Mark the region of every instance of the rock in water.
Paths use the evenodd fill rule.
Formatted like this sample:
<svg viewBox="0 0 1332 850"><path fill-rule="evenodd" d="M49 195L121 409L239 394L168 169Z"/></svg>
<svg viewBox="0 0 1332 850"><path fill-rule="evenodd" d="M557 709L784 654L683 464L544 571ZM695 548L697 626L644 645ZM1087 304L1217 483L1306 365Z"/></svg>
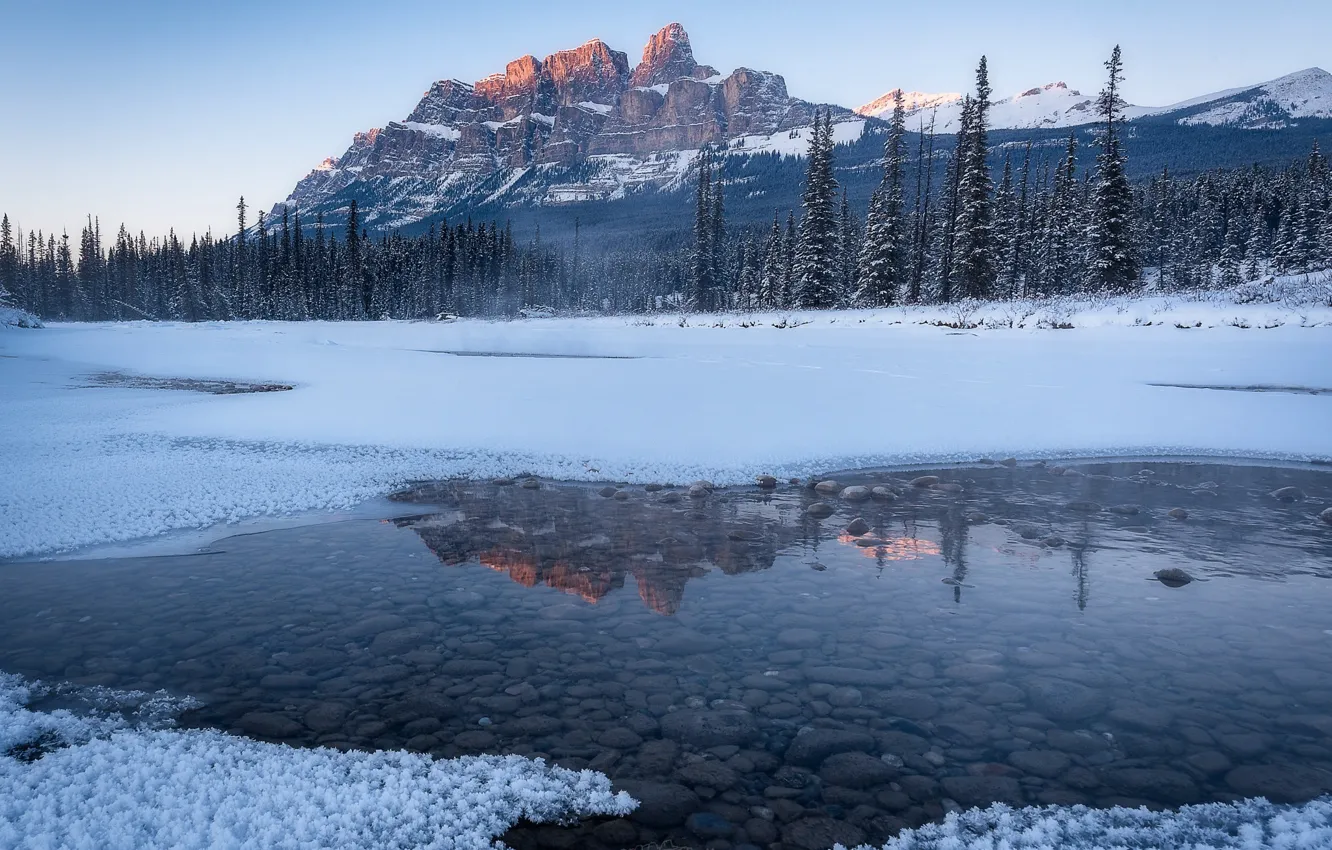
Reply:
<svg viewBox="0 0 1332 850"><path fill-rule="evenodd" d="M1163 584L1169 587L1182 587L1194 581L1193 577L1181 569L1177 568L1167 568L1155 572L1155 578Z"/></svg>
<svg viewBox="0 0 1332 850"><path fill-rule="evenodd" d="M833 480L824 480L816 484L814 488L817 493L824 495L837 495L842 489L840 484Z"/></svg>
<svg viewBox="0 0 1332 850"><path fill-rule="evenodd" d="M757 485L762 489L774 489L777 487L778 483L777 479L770 475L759 475L756 480Z"/></svg>
<svg viewBox="0 0 1332 850"><path fill-rule="evenodd" d="M870 498L872 492L869 488L862 486L853 486L845 488L841 491L840 496L843 500L852 501L864 501Z"/></svg>
<svg viewBox="0 0 1332 850"><path fill-rule="evenodd" d="M896 500L897 494L891 488L880 485L872 488L871 493L874 499L890 502Z"/></svg>
<svg viewBox="0 0 1332 850"><path fill-rule="evenodd" d="M860 536L865 534L870 531L870 525L862 518L858 517L848 524L846 528L847 533L853 536Z"/></svg>
<svg viewBox="0 0 1332 850"><path fill-rule="evenodd" d="M1287 502L1292 502L1302 500L1305 496L1303 492L1297 487L1290 486L1280 488L1272 492L1270 495L1280 501Z"/></svg>
<svg viewBox="0 0 1332 850"><path fill-rule="evenodd" d="M834 512L833 507L827 503L823 502L814 502L807 507L806 511L809 516L819 519L830 517Z"/></svg>
<svg viewBox="0 0 1332 850"><path fill-rule="evenodd" d="M923 488L931 487L939 483L940 479L936 476L927 475L918 477L910 481L910 485L914 487Z"/></svg>
<svg viewBox="0 0 1332 850"><path fill-rule="evenodd" d="M1168 516L1172 519L1181 521L1189 519L1189 513L1186 509L1180 508L1174 508L1168 512Z"/></svg>
<svg viewBox="0 0 1332 850"><path fill-rule="evenodd" d="M1332 508L1328 508L1321 512L1320 519L1325 523L1332 526Z"/></svg>

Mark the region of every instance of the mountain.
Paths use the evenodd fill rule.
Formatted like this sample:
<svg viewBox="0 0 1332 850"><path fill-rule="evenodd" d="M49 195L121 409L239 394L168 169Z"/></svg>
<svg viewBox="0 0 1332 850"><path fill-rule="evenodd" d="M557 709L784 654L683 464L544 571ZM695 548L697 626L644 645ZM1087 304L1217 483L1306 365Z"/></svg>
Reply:
<svg viewBox="0 0 1332 850"><path fill-rule="evenodd" d="M432 84L408 117L355 135L347 151L316 166L272 212L298 207L306 223L318 213L332 226L341 226L354 199L367 230L420 233L444 220L507 220L519 237L569 241L578 233L593 252L650 239L655 245L682 245L692 220L691 169L705 144L723 151L728 227L765 227L799 206L810 127L816 108L833 114L837 178L859 216L880 178L883 147L894 91L854 111L791 98L780 74L741 68L725 75L697 61L684 28L673 23L650 37L637 64L599 40L540 59L524 55L498 73L471 84L447 79ZM1332 137L1332 75L1315 68L1251 87L1224 91L1161 108L1129 107L1132 130L1124 139L1131 180L1147 180L1165 167L1178 175L1258 164L1281 166L1306 155L1314 139ZM995 101L992 114L995 169L1033 143L1038 170L1062 156L1070 127L1080 134L1079 169L1094 168L1094 98L1056 82ZM940 180L961 107L961 94L905 92L914 165L919 132L933 113L938 140L934 167Z"/></svg>
<svg viewBox="0 0 1332 850"><path fill-rule="evenodd" d="M1165 120L1184 126L1220 126L1247 129L1280 129L1306 118L1332 118L1332 75L1316 67L1250 87L1221 91L1165 107L1128 106L1125 111L1130 120L1142 118ZM1095 94L1085 95L1056 81L993 102L990 125L995 129L1037 129L1074 127L1095 123ZM912 92L906 100L913 127L927 126L933 115L936 133L955 133L960 118L962 95L950 94L930 95ZM861 116L885 118L892 112L895 90L855 110Z"/></svg>
<svg viewBox="0 0 1332 850"><path fill-rule="evenodd" d="M1332 74L1316 66L1251 87L1226 90L1165 107L1143 112L1142 117L1166 118L1182 126L1224 126L1248 129L1281 129L1295 124L1302 119L1332 119Z"/></svg>
<svg viewBox="0 0 1332 850"><path fill-rule="evenodd" d="M1095 121L1093 96L1085 96L1060 81L1027 90L993 102L990 117L993 129L1033 129L1077 126ZM936 133L956 133L962 110L962 95L930 95L915 109L907 106L913 128L928 127L932 116ZM860 115L885 117L893 111L891 99L883 106L881 98L856 110Z"/></svg>
<svg viewBox="0 0 1332 850"><path fill-rule="evenodd" d="M406 120L357 134L343 156L327 159L301 180L283 204L310 212L339 210L356 197L367 225L380 229L413 223L462 203L477 205L500 203L553 204L606 200L642 189L667 187L679 183L702 145L731 145L749 152L803 148L800 130L810 125L819 106L790 97L779 74L740 68L725 76L695 60L688 35L680 24L670 24L650 38L637 65L598 39L538 60L530 55L509 62L504 72L471 84L449 79L433 84ZM844 107L831 107L842 141L858 136L865 123Z"/></svg>

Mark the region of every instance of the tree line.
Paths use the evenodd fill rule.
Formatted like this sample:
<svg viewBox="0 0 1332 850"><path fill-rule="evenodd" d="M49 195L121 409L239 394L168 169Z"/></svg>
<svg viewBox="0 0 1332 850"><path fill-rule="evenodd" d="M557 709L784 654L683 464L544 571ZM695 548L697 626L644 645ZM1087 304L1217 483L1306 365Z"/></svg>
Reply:
<svg viewBox="0 0 1332 850"><path fill-rule="evenodd" d="M148 237L122 227L106 241L98 221L89 217L75 248L69 236L22 231L0 215L0 297L45 318L77 320L363 319L517 315L525 311L646 312L661 310L810 309L1102 293L1126 294L1152 287L1163 291L1229 286L1272 272L1285 273L1332 267L1332 171L1316 142L1307 158L1282 169L1252 167L1178 179L1166 171L1145 185L1131 186L1125 169L1121 53L1117 46L1107 64L1107 82L1096 101L1098 157L1090 174L1079 171L1076 131L1054 158L1030 143L993 148L989 143L991 96L986 59L982 57L950 151L923 125L913 157L907 147L906 111L899 95L887 128L881 180L862 216L839 191L831 112L818 115L810 132L800 211L775 211L771 227L727 228L725 152L705 147L697 159L691 236L681 247L586 248L577 229L571 244L545 243L539 232L519 242L506 222L443 222L419 236L369 235L352 200L344 224L326 227L321 213L310 223L294 208L250 222L242 197L234 236Z"/></svg>

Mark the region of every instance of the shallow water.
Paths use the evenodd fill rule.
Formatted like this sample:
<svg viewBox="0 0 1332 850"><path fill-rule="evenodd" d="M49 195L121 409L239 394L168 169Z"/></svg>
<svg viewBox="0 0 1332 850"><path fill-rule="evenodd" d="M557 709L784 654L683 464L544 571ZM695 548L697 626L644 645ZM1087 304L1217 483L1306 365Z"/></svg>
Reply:
<svg viewBox="0 0 1332 850"><path fill-rule="evenodd" d="M690 492L543 484L539 489L481 483L423 485L401 496L404 517L391 521L362 520L229 538L211 555L0 566L0 669L40 677L189 694L206 702L187 721L300 745L412 749L442 755L511 751L605 771L645 803L629 820L514 831L512 845L622 848L669 837L681 846L811 848L885 838L900 829L991 801L1169 806L1263 794L1286 802L1332 791L1332 528L1316 516L1332 503L1332 474L1319 468L1137 462L971 468L837 474L840 484L889 485L897 495L856 502L794 486ZM1153 578L1172 567L1196 580L1175 588ZM911 486L910 480L929 474L963 489ZM821 499L836 513L817 521L805 509ZM1293 485L1304 497L1284 502L1270 494ZM858 516L871 528L857 537L845 529Z"/></svg>

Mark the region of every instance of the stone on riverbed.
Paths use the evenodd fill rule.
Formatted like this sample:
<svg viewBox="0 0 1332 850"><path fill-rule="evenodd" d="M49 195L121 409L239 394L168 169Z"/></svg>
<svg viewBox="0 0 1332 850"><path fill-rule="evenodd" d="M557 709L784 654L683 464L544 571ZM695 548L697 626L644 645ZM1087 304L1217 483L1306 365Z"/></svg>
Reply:
<svg viewBox="0 0 1332 850"><path fill-rule="evenodd" d="M705 748L727 744L742 745L758 737L759 730L753 716L746 711L736 710L701 710L687 709L670 713L661 718L661 729L664 736L698 748Z"/></svg>
<svg viewBox="0 0 1332 850"><path fill-rule="evenodd" d="M1182 587L1194 581L1193 577L1183 570L1178 568L1166 568L1155 572L1154 576L1160 583L1173 588Z"/></svg>

